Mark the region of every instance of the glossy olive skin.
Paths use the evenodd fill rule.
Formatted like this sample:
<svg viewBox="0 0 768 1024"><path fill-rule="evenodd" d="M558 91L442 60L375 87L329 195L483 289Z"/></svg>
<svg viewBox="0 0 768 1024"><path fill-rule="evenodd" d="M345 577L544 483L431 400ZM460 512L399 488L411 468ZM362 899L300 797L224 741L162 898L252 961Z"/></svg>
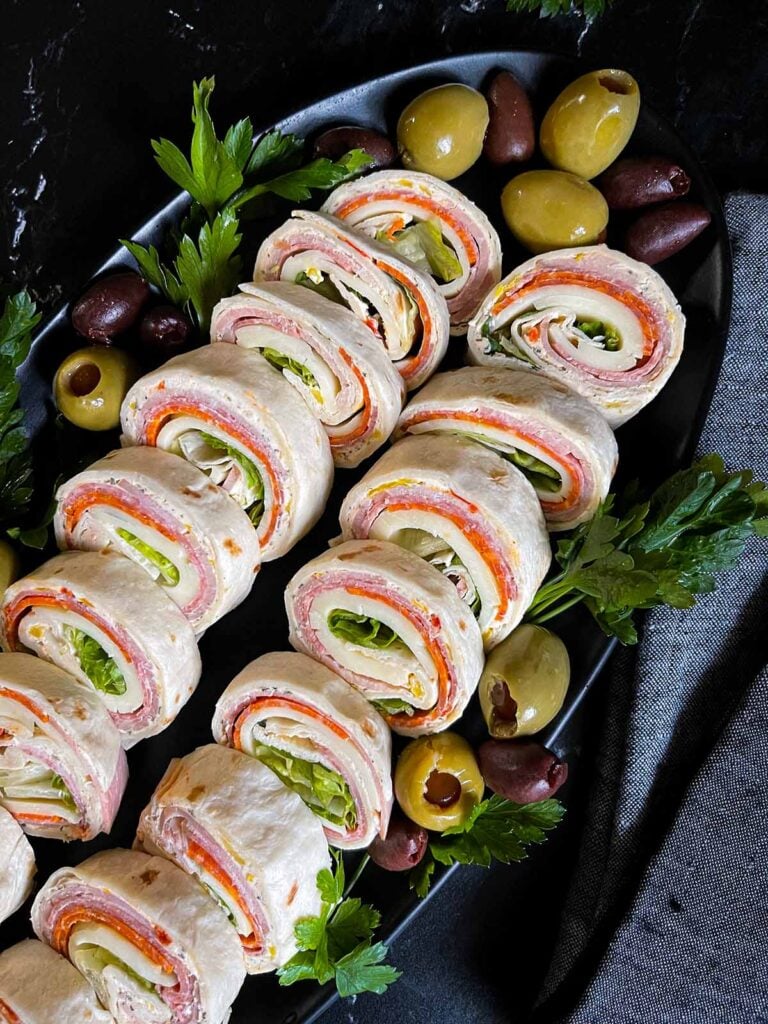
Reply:
<svg viewBox="0 0 768 1024"><path fill-rule="evenodd" d="M376 131L356 126L341 126L325 131L318 136L314 144L314 156L337 160L353 149L363 149L371 158L369 169L382 169L391 166L397 157L396 148L389 138Z"/></svg>
<svg viewBox="0 0 768 1024"><path fill-rule="evenodd" d="M127 331L136 321L150 294L150 284L136 273L120 272L100 279L92 284L73 307L71 317L73 326L80 335L92 341L108 343L115 337Z"/></svg>
<svg viewBox="0 0 768 1024"><path fill-rule="evenodd" d="M179 308L169 305L160 305L145 313L139 325L139 335L143 345L153 351L170 356L182 349L189 339L193 328L189 319Z"/></svg>
<svg viewBox="0 0 768 1024"><path fill-rule="evenodd" d="M478 758L483 776L489 788L499 795L515 803L524 804L538 802L554 795L567 779L568 771L567 764L542 745L532 740L518 741L487 740L478 750Z"/></svg>
<svg viewBox="0 0 768 1024"><path fill-rule="evenodd" d="M425 172L447 181L454 179L469 169L480 156L489 119L488 105L482 94L465 85L454 83L436 87L425 92L411 101L400 116L397 127L398 146L404 167Z"/></svg>
<svg viewBox="0 0 768 1024"><path fill-rule="evenodd" d="M501 71L494 76L485 93L489 110L489 122L483 147L484 156L496 166L529 161L535 150L536 135L533 114L529 98L523 87L513 75L506 71Z"/></svg>
<svg viewBox="0 0 768 1024"><path fill-rule="evenodd" d="M20 576L20 564L17 552L10 543L4 540L0 540L0 595Z"/></svg>
<svg viewBox="0 0 768 1024"><path fill-rule="evenodd" d="M66 357L57 371L54 381L54 396L57 407L64 417L76 426L93 431L101 431L115 428L119 425L121 404L128 390L140 374L139 367L127 353L115 348L92 347L80 350Z"/></svg>
<svg viewBox="0 0 768 1024"><path fill-rule="evenodd" d="M611 210L630 210L682 197L689 192L691 181L685 170L673 161L663 156L647 156L649 157L626 158L616 162L600 178L599 187Z"/></svg>
<svg viewBox="0 0 768 1024"><path fill-rule="evenodd" d="M396 814L391 818L385 839L378 836L368 848L368 853L375 864L387 871L404 871L416 866L424 857L428 844L428 835L425 829L402 815Z"/></svg>
<svg viewBox="0 0 768 1024"><path fill-rule="evenodd" d="M559 637L543 627L523 623L489 653L478 687L481 709L491 736L500 739L533 735L546 726L562 708L570 681L570 662L566 646Z"/></svg>
<svg viewBox="0 0 768 1024"><path fill-rule="evenodd" d="M624 251L633 258L650 265L656 264L678 253L704 231L711 221L711 214L700 204L685 202L673 202L644 211L627 230L624 242Z"/></svg>
<svg viewBox="0 0 768 1024"><path fill-rule="evenodd" d="M624 149L634 130L640 107L640 92L636 81L626 72L615 69L604 69L585 74L568 85L553 102L543 119L540 130L540 143L543 156L556 168L569 171L588 180L598 175L613 163Z"/></svg>
<svg viewBox="0 0 768 1024"><path fill-rule="evenodd" d="M522 173L511 180L503 190L501 200L503 214L507 224L518 241L533 253L540 253L560 248L593 244L600 241L607 227L609 212L605 200L599 191L587 181L567 172L550 170L537 170Z"/></svg>
<svg viewBox="0 0 768 1024"><path fill-rule="evenodd" d="M458 734L446 731L432 736L424 736L410 742L401 753L396 766L394 780L395 794L402 810L412 821L426 829L438 831L463 823L483 797L484 784L476 758L469 744ZM428 787L435 779L453 782L456 787L456 798L443 805L428 800Z"/></svg>

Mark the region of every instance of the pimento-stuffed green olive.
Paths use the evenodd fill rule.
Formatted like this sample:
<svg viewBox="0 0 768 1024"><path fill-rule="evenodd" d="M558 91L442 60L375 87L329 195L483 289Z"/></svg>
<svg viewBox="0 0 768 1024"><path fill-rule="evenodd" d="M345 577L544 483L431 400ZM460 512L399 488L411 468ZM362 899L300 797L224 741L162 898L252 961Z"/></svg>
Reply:
<svg viewBox="0 0 768 1024"><path fill-rule="evenodd" d="M484 784L476 758L468 742L456 733L444 732L431 736L421 737L411 742L405 747L398 760L394 780L395 794L402 810L415 823L429 830L442 831L449 827L462 824L469 816L473 808L482 800Z"/></svg>
<svg viewBox="0 0 768 1024"><path fill-rule="evenodd" d="M551 721L563 706L570 679L570 664L567 650L561 639L544 627L529 624L519 626L503 641L490 652L478 688L481 709L491 736L500 739L527 736L537 733Z"/></svg>
<svg viewBox="0 0 768 1024"><path fill-rule="evenodd" d="M635 128L640 108L640 92L636 80L624 70L605 69L587 73L569 84L552 103L543 120L540 131L540 145L544 156L554 167L591 179L603 171L616 160L627 144Z"/></svg>
<svg viewBox="0 0 768 1024"><path fill-rule="evenodd" d="M397 127L398 145L404 166L413 170L426 172L447 181L455 178L467 171L477 160L481 154L489 117L488 105L481 93L463 84L455 83L436 87L425 92L411 101L400 116Z"/></svg>
<svg viewBox="0 0 768 1024"><path fill-rule="evenodd" d="M139 367L126 352L113 348L93 347L79 350L68 356L59 367L54 380L54 396L57 407L67 420L81 428L94 431L108 430L119 426L121 404L128 390L140 374Z"/></svg>
<svg viewBox="0 0 768 1024"><path fill-rule="evenodd" d="M73 306L71 317L73 326L79 334L90 340L108 344L114 337L123 333L135 323L150 294L149 283L135 272L122 272L104 277L93 283Z"/></svg>
<svg viewBox="0 0 768 1024"><path fill-rule="evenodd" d="M512 179L503 190L501 199L503 213L508 226L519 242L533 253L540 253L559 248L593 244L602 239L607 226L609 213L607 204L601 193L587 181L571 173L551 170L526 171Z"/></svg>
<svg viewBox="0 0 768 1024"><path fill-rule="evenodd" d="M416 866L423 858L428 845L428 835L424 828L402 815L396 812L390 820L386 836L376 838L367 850L371 858L378 866L388 871L404 871Z"/></svg>

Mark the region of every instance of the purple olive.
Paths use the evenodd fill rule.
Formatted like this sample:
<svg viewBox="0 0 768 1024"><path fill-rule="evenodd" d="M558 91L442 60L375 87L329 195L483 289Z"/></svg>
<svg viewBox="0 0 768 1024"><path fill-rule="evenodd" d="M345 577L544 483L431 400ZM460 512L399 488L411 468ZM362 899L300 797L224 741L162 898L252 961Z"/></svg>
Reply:
<svg viewBox="0 0 768 1024"><path fill-rule="evenodd" d="M498 166L511 163L524 162L531 158L535 149L535 129L533 115L529 99L523 87L513 75L506 71L501 71L495 75L486 91L489 113L489 122L483 147L484 154L491 163Z"/></svg>
<svg viewBox="0 0 768 1024"><path fill-rule="evenodd" d="M363 149L371 158L370 169L379 169L391 166L396 159L396 149L392 142L385 136L373 130L354 126L340 126L326 131L317 137L314 144L314 156L337 160L352 149Z"/></svg>
<svg viewBox="0 0 768 1024"><path fill-rule="evenodd" d="M428 835L425 829L401 815L397 814L390 821L386 838L377 837L369 847L368 852L375 864L388 871L404 871L416 866L422 859L426 851L428 843Z"/></svg>
<svg viewBox="0 0 768 1024"><path fill-rule="evenodd" d="M610 208L616 210L628 210L682 197L689 192L691 181L685 170L669 158L657 156L620 159L604 173L599 182L599 186Z"/></svg>
<svg viewBox="0 0 768 1024"><path fill-rule="evenodd" d="M108 343L116 336L125 332L135 323L150 294L149 283L134 272L121 272L100 279L92 284L74 305L72 311L72 325L79 334L92 341Z"/></svg>
<svg viewBox="0 0 768 1024"><path fill-rule="evenodd" d="M169 305L162 305L149 310L142 319L139 326L139 332L142 343L149 349L156 350L163 353L171 354L182 349L188 340L193 328L189 319L179 308Z"/></svg>
<svg viewBox="0 0 768 1024"><path fill-rule="evenodd" d="M650 209L641 214L628 229L625 236L624 250L630 257L650 265L654 265L678 253L694 240L711 223L711 215L702 205L688 202L675 202Z"/></svg>
<svg viewBox="0 0 768 1024"><path fill-rule="evenodd" d="M477 753L480 769L487 786L500 796L519 804L538 802L553 796L566 780L568 772L567 764L537 741L503 741L490 739L482 744Z"/></svg>

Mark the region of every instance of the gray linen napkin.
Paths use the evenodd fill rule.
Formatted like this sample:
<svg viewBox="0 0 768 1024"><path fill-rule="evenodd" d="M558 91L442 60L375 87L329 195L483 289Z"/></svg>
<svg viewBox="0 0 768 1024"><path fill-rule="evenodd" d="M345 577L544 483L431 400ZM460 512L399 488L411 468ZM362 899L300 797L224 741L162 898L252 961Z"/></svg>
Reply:
<svg viewBox="0 0 768 1024"><path fill-rule="evenodd" d="M590 1024L689 1024L768 1024L768 561L765 544L752 540L743 563L689 613L660 609L646 616L640 647L622 652L613 667L600 758L578 860L561 923L561 931L535 1020ZM721 452L729 468L752 467L759 479L768 479L768 197L734 193L725 204L734 253L735 285L732 324L722 372L698 450Z"/></svg>

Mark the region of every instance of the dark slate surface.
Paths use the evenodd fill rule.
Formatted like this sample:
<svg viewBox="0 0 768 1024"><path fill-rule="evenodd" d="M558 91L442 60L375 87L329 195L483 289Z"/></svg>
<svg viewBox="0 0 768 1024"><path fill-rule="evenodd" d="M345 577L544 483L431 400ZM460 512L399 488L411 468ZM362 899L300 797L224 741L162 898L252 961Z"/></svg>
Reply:
<svg viewBox="0 0 768 1024"><path fill-rule="evenodd" d="M764 188L768 169L768 9L762 0L618 0L610 13L591 27L575 16L549 20L505 14L503 0L311 0L230 0L226 3L197 0L112 2L108 0L7 0L3 6L3 144L1 148L0 278L26 284L52 310L60 300L72 297L106 252L173 192L151 161L147 140L156 135L187 138L191 79L206 74L217 74L216 115L219 125L247 111L263 127L309 100L385 72L448 54L501 47L543 49L582 56L590 66L624 66L638 77L646 100L670 119L701 156L721 188ZM579 812L589 780L600 707L599 686L586 702L574 733L568 821L530 863L517 869L466 870L427 907L421 920L393 947L393 958L405 975L389 994L338 1005L323 1018L331 1024L524 1020L546 966L578 836ZM525 885L510 886L511 870L524 873Z"/></svg>

